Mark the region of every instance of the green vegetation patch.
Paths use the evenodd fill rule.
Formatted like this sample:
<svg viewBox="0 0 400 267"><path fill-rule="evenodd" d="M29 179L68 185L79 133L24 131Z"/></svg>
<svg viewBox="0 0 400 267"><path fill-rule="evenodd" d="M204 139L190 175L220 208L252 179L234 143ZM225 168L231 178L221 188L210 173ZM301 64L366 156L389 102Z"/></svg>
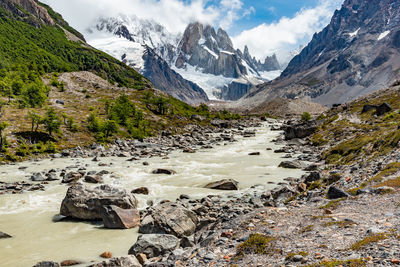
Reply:
<svg viewBox="0 0 400 267"><path fill-rule="evenodd" d="M367 261L364 259L354 259L350 260L342 260L322 261L318 263L305 266L307 267L334 267L338 266L349 267L362 267L367 266Z"/></svg>
<svg viewBox="0 0 400 267"><path fill-rule="evenodd" d="M379 234L375 234L368 236L361 240L353 244L350 248L350 249L355 250L359 250L368 245L372 243L375 243L388 238L390 236L386 233L377 233Z"/></svg>
<svg viewBox="0 0 400 267"><path fill-rule="evenodd" d="M341 201L345 200L347 198L339 198L341 199L337 199L329 201L327 204L319 207L321 209L335 209L339 206Z"/></svg>
<svg viewBox="0 0 400 267"><path fill-rule="evenodd" d="M267 255L269 254L273 254L275 251L274 240L275 242L276 238L257 233L250 235L250 237L244 242L237 247L237 254L239 255L250 254L263 254Z"/></svg>

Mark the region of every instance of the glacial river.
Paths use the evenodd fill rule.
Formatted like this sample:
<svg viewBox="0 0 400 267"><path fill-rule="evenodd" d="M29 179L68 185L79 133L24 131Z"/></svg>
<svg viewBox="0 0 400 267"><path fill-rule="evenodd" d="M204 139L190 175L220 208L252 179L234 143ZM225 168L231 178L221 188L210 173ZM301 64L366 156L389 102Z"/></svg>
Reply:
<svg viewBox="0 0 400 267"><path fill-rule="evenodd" d="M204 185L212 181L232 178L239 182L240 191L244 191L255 185L263 185L267 190L277 186L269 182L277 183L282 182L285 177L300 177L303 171L278 168L282 154L276 154L272 151L278 147L272 142L280 133L271 131L266 123L262 128L256 128L257 132L256 136L250 138L236 137L238 142L218 145L211 149L200 150L193 154L188 154L176 151L169 155L169 159L151 158L127 163L126 158L102 158L101 162L113 164L107 167L99 167L97 162L93 162L89 159L49 159L36 162L26 162L15 165L0 166L0 181L12 182L16 181L29 180L30 175L35 172L77 165L86 167L88 171L94 170L98 171L106 170L114 175L105 176L104 182L129 191L138 187L147 186L151 192L148 196L136 195L140 208L145 208L147 200L152 200L156 203L163 199L175 200L180 194L186 194L193 198L200 198L209 194L237 194L237 192L223 192L204 189ZM61 203L67 190L67 186L55 181L45 186L47 190L14 195L10 194L0 195L0 231L10 234L14 238L0 239L0 266L31 266L40 261L46 260L59 261L72 259L86 262L103 260L98 256L105 251L111 251L114 256L126 255L129 249L135 242L138 236L137 229L123 230L113 230L103 229L101 224L95 224L88 222L53 222L52 217L58 214ZM154 168L167 168L175 170L177 174L172 176L150 174ZM249 152L261 152L261 156L248 156ZM149 166L144 166L143 161L149 162ZM28 169L19 170L22 166ZM271 152L265 148L272 148Z"/></svg>

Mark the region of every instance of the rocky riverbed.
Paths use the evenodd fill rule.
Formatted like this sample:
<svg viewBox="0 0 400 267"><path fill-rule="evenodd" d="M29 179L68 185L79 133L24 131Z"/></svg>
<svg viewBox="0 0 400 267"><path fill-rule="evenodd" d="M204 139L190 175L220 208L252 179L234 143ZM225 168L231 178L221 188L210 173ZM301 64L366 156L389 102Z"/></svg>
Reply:
<svg viewBox="0 0 400 267"><path fill-rule="evenodd" d="M110 174L98 172L88 174L81 170L72 175L65 171L64 177L73 177L69 188L79 193L67 193L61 208L61 214L81 220L100 220L108 228L129 228L138 226L138 240L124 243L125 253L99 263L90 263L78 259L60 263L65 266L70 263L79 263L83 266L235 266L389 266L400 264L400 257L398 244L400 223L399 196L395 188L384 186L371 188L365 187L351 194L350 190L381 170L387 165L398 161L399 150L394 150L375 161L334 167L325 165L321 158L322 150L311 145L307 136L312 132L309 128L317 128L313 123L300 125L292 124L281 126L271 122L269 126L269 133L276 132L270 143L258 147L257 151L246 151L246 157L256 162L265 152L280 157L272 161L281 178L268 182L255 182L257 176L246 170L238 183L228 174L225 179L215 179L208 184L203 181L202 187L209 186L230 191L203 191L199 194L200 189L176 191L173 197L154 198L152 186L135 188L133 196L127 191L105 186L94 185L95 191L84 193L88 176L106 176L102 183L108 183ZM222 141L227 144L218 151L222 152L237 134L241 135L239 141L253 138L257 129L248 130L244 127L238 130L225 129L215 135L218 140L212 143L216 146ZM152 173L166 177L178 175L172 165L165 165L160 168L151 167ZM207 148L207 143L195 146L186 144L180 146L188 156L197 150ZM103 162L100 152L87 151L87 156L91 162ZM59 266L57 262L41 262L35 266ZM154 164L134 158L145 166ZM142 198L150 193L154 199ZM94 194L89 202L83 198ZM127 233L132 230L112 230ZM115 251L116 247L110 246L109 251ZM232 136L226 139L220 135ZM251 183L245 184L253 176ZM56 220L66 220L61 216ZM278 130L284 130L282 136ZM138 207L141 212L134 212ZM174 139L183 137L167 137Z"/></svg>

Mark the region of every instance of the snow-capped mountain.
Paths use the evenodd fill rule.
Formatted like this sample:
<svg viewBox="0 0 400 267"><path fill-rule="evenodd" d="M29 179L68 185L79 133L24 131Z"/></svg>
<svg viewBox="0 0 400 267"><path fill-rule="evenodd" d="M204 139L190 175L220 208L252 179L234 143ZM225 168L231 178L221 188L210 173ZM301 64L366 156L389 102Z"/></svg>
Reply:
<svg viewBox="0 0 400 267"><path fill-rule="evenodd" d="M280 75L280 67L275 55L267 57L263 63L251 56L246 46L243 53L239 49L235 49L229 36L224 30L220 29L216 31L213 27L199 23L193 23L188 26L183 34L173 34L167 31L165 27L153 21L145 20L132 16L121 15L113 18L100 18L95 25L87 31L87 38L90 44L135 68L154 83L156 87L190 103L202 102L205 98L201 91L205 91L209 99L220 99L235 100L247 93L250 88ZM158 67L146 65L150 63L154 64L158 62ZM156 60L148 58L157 56ZM193 96L198 99L190 100ZM174 90L180 92L174 94Z"/></svg>
<svg viewBox="0 0 400 267"><path fill-rule="evenodd" d="M315 34L309 44L297 55L291 61L280 77L272 82L261 85L253 90L240 101L244 104L260 104L264 101L279 97L296 98L306 96L319 103L327 105L348 102L360 96L389 86L399 79L400 59L400 2L396 0L345 0L341 8L334 13L330 23L320 32Z"/></svg>

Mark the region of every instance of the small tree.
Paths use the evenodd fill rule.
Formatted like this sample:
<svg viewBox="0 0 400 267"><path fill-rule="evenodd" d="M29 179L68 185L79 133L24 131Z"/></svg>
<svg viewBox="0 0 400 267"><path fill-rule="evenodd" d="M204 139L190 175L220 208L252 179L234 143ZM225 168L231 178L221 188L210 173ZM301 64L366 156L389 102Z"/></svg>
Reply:
<svg viewBox="0 0 400 267"><path fill-rule="evenodd" d="M136 109L134 104L131 100L130 102L129 98L124 94L119 97L111 107L109 111L109 119L114 121L123 125L127 125L127 122L128 118L132 117L135 115Z"/></svg>
<svg viewBox="0 0 400 267"><path fill-rule="evenodd" d="M156 112L161 115L165 115L167 112L168 108L167 103L168 105L168 100L166 98L162 97L157 97L154 99L154 103L156 107Z"/></svg>
<svg viewBox="0 0 400 267"><path fill-rule="evenodd" d="M34 111L29 111L27 116L25 117L31 121L31 132L37 132L39 126L41 122L42 118L39 114Z"/></svg>
<svg viewBox="0 0 400 267"><path fill-rule="evenodd" d="M5 140L4 133L4 131L7 127L9 125L5 122L0 122L0 152L3 152Z"/></svg>
<svg viewBox="0 0 400 267"><path fill-rule="evenodd" d="M61 119L59 118L53 108L49 108L46 113L46 114L42 120L42 124L43 124L46 130L51 137L54 132L59 132L59 129L62 123Z"/></svg>
<svg viewBox="0 0 400 267"><path fill-rule="evenodd" d="M310 121L311 120L311 116L310 113L306 112L304 112L301 116L301 120L304 122Z"/></svg>
<svg viewBox="0 0 400 267"><path fill-rule="evenodd" d="M27 89L25 93L24 94L24 99L27 104L31 107L42 107L45 102L47 98L45 91L47 91L43 87L43 86L36 84L31 84Z"/></svg>
<svg viewBox="0 0 400 267"><path fill-rule="evenodd" d="M104 123L103 127L103 131L106 137L108 137L118 132L118 125L115 121L111 120L106 120Z"/></svg>

